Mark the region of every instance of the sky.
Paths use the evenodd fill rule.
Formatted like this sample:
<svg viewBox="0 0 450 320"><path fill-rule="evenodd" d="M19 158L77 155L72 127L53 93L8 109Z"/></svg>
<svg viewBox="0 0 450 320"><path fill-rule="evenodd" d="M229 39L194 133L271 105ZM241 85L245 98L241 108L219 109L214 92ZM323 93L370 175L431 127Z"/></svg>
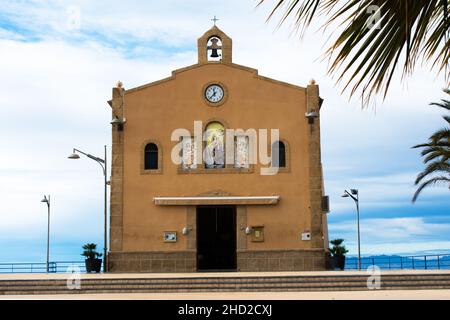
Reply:
<svg viewBox="0 0 450 320"><path fill-rule="evenodd" d="M431 133L444 125L440 108L427 106L443 97L444 79L420 64L413 76L402 82L399 76L395 78L388 96L384 101L378 99L376 106L363 109L358 98L350 98L327 72L327 63L322 56L329 36L314 25L301 40L289 23L277 29L277 20L265 22L274 1L256 9L257 1L249 0L208 1L204 0L132 1L26 1L0 0L0 105L5 120L0 127L0 262L45 262L48 208L40 201L44 194L51 194L51 261L81 261L81 246L87 242L103 243L103 178L100 166L89 159L67 160L74 147L102 157L104 144L110 147L110 109L106 102L111 96L111 89L119 79L127 89L169 76L172 70L197 63L196 40L212 26L211 18L215 15L220 19L216 24L233 39L233 62L258 69L261 75L302 86L314 78L320 86L320 94L325 100L321 113L322 157L326 192L330 197L331 211L328 215L330 239L343 238L351 256L356 254L356 212L353 200L340 197L344 189L356 188L360 191L361 227L361 251L363 255L394 254L450 253L450 196L447 188L431 188L423 192L416 204L411 203L415 177L423 167L418 151L410 146L424 142Z"/></svg>

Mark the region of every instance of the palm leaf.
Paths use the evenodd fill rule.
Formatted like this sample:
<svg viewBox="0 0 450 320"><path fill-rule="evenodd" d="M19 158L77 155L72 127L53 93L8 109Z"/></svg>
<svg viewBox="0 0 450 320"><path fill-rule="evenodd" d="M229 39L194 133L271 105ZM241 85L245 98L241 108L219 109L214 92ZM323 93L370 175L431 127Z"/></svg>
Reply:
<svg viewBox="0 0 450 320"><path fill-rule="evenodd" d="M430 139L433 144L437 144L439 142L444 142L442 143L449 142L450 140L450 128L443 128L433 133L433 134L430 138ZM449 118L450 121L450 117L446 117Z"/></svg>
<svg viewBox="0 0 450 320"><path fill-rule="evenodd" d="M324 24L324 28L339 30L338 26L344 27L324 55L332 61L329 68L329 74L338 73L337 83L343 82L343 91L350 90L350 96L354 95L357 91L362 90L362 96L367 103L374 94L383 93L384 97L388 92L392 79L399 65L403 66L403 78L413 72L419 59L432 63L432 67L445 74L446 78L450 78L449 70L450 44L449 4L447 0L289 0L277 0L276 4L268 17L269 21L276 11L287 5L279 24L284 23L289 16L295 15L295 24L302 34L316 17L326 15L328 18ZM374 17L367 11L374 6L380 9L379 29L367 27ZM259 5L267 0L260 0Z"/></svg>
<svg viewBox="0 0 450 320"><path fill-rule="evenodd" d="M421 151L421 155L425 164L428 164L422 172L417 177L415 183L417 185L421 183L413 197L412 201L415 202L418 196L423 189L430 185L439 183L450 182L450 127L445 127L433 133L428 140L428 143L416 145L412 148L425 148ZM441 103L432 103L431 106L438 106L450 111L450 102L447 100L441 100ZM430 179L424 182L422 182L424 178L432 174L440 173L442 172L447 176L442 176ZM450 117L445 115L443 118L449 123ZM444 92L450 95L450 90L445 88Z"/></svg>
<svg viewBox="0 0 450 320"><path fill-rule="evenodd" d="M439 176L441 177L436 177L428 180L421 184L417 190L416 191L412 199L412 202L416 202L417 199L419 195L423 190L423 189L432 185L440 184L443 183L447 184L448 182L450 185L450 178L443 176Z"/></svg>
<svg viewBox="0 0 450 320"><path fill-rule="evenodd" d="M441 148L429 153L428 154L424 159L424 163L427 163L432 161L436 159L436 160L445 162L449 160L447 159L450 159L450 150L448 150Z"/></svg>
<svg viewBox="0 0 450 320"><path fill-rule="evenodd" d="M423 179L431 174L442 172L446 173L450 175L450 164L445 162L438 161L428 164L425 168L417 177L415 181L416 185L420 183Z"/></svg>

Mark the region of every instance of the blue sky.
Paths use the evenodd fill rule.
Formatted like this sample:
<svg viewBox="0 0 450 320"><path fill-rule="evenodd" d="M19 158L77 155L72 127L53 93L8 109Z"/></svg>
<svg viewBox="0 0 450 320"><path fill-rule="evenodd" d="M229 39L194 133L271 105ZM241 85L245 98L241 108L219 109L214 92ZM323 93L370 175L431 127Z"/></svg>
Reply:
<svg viewBox="0 0 450 320"><path fill-rule="evenodd" d="M427 105L444 97L441 91L446 82L424 66L403 84L397 76L386 101L378 101L376 108L361 109L359 99L350 99L326 72L326 62L320 59L328 35L317 31L315 27L300 41L290 25L277 29L276 22L265 23L271 4L255 9L256 0L213 2L204 0L180 1L115 1L12 1L0 0L0 102L5 120L0 129L0 202L0 262L15 261L45 261L46 209L40 201L44 193L52 196L52 215L51 250L52 260L80 260L81 245L87 242L102 243L102 176L98 165L87 159L70 161L66 158L73 146L101 156L104 144L110 145L110 112L106 102L116 81L120 80L129 88L168 76L172 70L196 63L196 39L212 26L211 17L217 14L219 27L233 38L233 62L257 68L262 75L304 86L313 78L319 83L322 96L325 100L322 111L322 151L326 193L330 195L332 211L329 215L330 238L343 237L352 255L356 253L356 227L354 202L339 196L346 187L360 189L361 207L362 254L450 252L450 197L446 188L427 189L414 206L410 201L414 191L413 180L422 167L418 151L409 147L424 141L436 129L442 126L441 111Z"/></svg>

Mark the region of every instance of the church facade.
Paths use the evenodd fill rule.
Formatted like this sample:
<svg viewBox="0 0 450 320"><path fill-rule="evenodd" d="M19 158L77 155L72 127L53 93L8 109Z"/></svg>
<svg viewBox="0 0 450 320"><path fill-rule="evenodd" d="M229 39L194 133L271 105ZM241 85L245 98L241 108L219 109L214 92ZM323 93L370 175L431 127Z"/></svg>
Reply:
<svg viewBox="0 0 450 320"><path fill-rule="evenodd" d="M107 269L111 272L161 272L234 271L274 271L325 270L328 244L327 214L327 198L324 193L320 146L320 108L322 104L317 83L312 81L305 88L260 76L258 70L232 63L232 40L215 25L198 40L198 63L172 72L168 78L127 90L119 83L113 90L109 104L112 110L112 160L110 206L110 244Z"/></svg>

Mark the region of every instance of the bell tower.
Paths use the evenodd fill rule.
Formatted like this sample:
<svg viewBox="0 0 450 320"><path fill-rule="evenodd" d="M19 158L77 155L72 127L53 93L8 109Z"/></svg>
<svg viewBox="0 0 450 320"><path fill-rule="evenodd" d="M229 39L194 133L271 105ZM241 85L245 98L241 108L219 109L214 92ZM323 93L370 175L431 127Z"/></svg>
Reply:
<svg viewBox="0 0 450 320"><path fill-rule="evenodd" d="M201 36L198 40L198 63L200 64L213 62L232 63L232 39L229 37L221 30L215 25Z"/></svg>

